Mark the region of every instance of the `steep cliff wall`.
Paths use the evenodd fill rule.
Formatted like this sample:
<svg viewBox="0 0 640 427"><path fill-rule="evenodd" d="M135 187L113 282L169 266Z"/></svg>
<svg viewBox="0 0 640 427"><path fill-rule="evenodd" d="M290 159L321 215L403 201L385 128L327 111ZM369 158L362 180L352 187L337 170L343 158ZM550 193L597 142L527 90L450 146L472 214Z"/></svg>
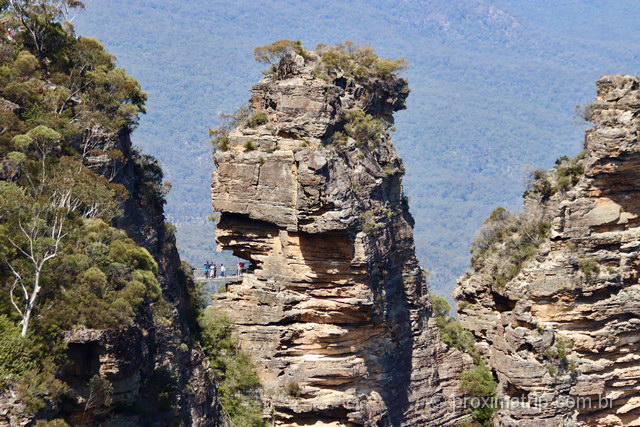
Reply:
<svg viewBox="0 0 640 427"><path fill-rule="evenodd" d="M638 278L640 262L639 230L640 152L638 137L640 104L639 78L626 75L602 76L597 85L597 101L585 111L595 126L586 133L584 159L563 162L550 174L541 174L526 197L524 213L516 220L498 212L485 224L474 268L459 283L456 294L462 323L474 332L499 379L499 397L514 400L498 412L497 424L525 426L556 425L615 426L640 425L640 357L639 353L640 293ZM549 237L542 230L533 240L525 235L532 222L542 226L550 225ZM523 267L505 274L504 262ZM508 261L518 253L525 262ZM569 175L576 185L569 185ZM531 256L525 254L535 246Z"/></svg>
<svg viewBox="0 0 640 427"><path fill-rule="evenodd" d="M115 143L115 147L123 152L124 162L111 168L117 171L113 180L127 187L129 196L124 205L124 214L119 218L117 226L123 229L151 254L158 264L158 279L162 292L161 300L148 307L132 328L120 334L107 332L69 334L69 340L81 353L86 351L85 345L97 360L84 360L84 364L105 373L114 384L114 391L120 391L121 399L114 395L114 401L122 405L149 407L151 411L135 421L142 424L152 422L159 425L219 426L224 424L224 418L218 399L215 382L209 371L209 364L202 351L193 339L193 302L190 292L195 286L188 266L183 266L177 250L175 236L171 225L165 222L161 186L162 172L155 160L139 153L133 148L129 133L125 131ZM109 417L117 419L121 416L116 409ZM118 390L119 383L123 385L122 390ZM128 414L123 418L131 419Z"/></svg>
<svg viewBox="0 0 640 427"><path fill-rule="evenodd" d="M440 394L455 395L458 375L469 359L441 344L430 310L424 274L416 259L412 232L413 220L402 192L403 166L388 135L393 112L404 108L409 91L406 80L390 75L356 79L339 73L319 78L320 57L307 51L304 58L293 53L282 60L274 73L263 78L251 91L252 116L230 132L215 155L213 207L222 214L216 232L220 246L253 263L256 269L214 297L214 306L232 318L242 347L255 363L264 388L265 413L281 425L453 425L463 414L440 404Z"/></svg>

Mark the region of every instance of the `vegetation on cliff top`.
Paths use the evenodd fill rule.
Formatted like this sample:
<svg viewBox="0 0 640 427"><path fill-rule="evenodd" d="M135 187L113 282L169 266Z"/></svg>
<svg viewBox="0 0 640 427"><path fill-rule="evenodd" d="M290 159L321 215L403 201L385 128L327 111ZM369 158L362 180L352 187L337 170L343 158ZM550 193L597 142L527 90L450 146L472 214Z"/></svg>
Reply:
<svg viewBox="0 0 640 427"><path fill-rule="evenodd" d="M404 58L392 59L380 57L370 45L359 45L351 40L331 46L319 43L314 51L318 58L315 70L317 76L326 80L332 80L331 76L340 74L346 77L361 80L378 77L384 77L406 68L408 64ZM272 74L276 72L281 59L291 53L295 53L306 59L310 56L309 52L303 47L301 41L279 40L267 45L256 47L253 52L255 60L270 65L265 74Z"/></svg>
<svg viewBox="0 0 640 427"><path fill-rule="evenodd" d="M359 80L379 77L384 77L401 70L407 68L408 64L404 58L392 59L379 57L373 48L367 45L361 46L351 41L347 41L344 43L339 43L333 46L320 44L316 47L316 51L320 57L320 61L316 69L316 74L322 78L329 79L330 74L341 73L345 76Z"/></svg>
<svg viewBox="0 0 640 427"><path fill-rule="evenodd" d="M539 247L549 234L551 227L545 207L550 197L560 193L559 198L576 185L584 173L582 162L584 156L582 154L572 159L564 156L556 160L556 166L550 171L532 171L527 196L538 199L537 203L531 204L517 214L513 214L501 207L496 208L483 223L471 246L471 267L477 271L482 269L497 289L502 288L520 272L524 264L536 254Z"/></svg>
<svg viewBox="0 0 640 427"><path fill-rule="evenodd" d="M66 386L55 378L64 362L64 344L60 332L86 328L106 329L125 327L144 314L140 309L143 302L153 303L161 293L156 276L158 267L149 252L112 225L122 213L120 206L128 196L126 187L113 181L128 162L132 162L144 181L138 190L148 203L163 203L161 172L154 160L136 153L123 154L120 143L121 136L135 127L140 113L144 112L145 94L135 80L116 66L115 60L96 39L76 37L68 19L83 3L73 0L24 0L0 3L0 221L0 341L7 346L0 357L0 386L13 386L29 411L34 413L66 392Z"/></svg>

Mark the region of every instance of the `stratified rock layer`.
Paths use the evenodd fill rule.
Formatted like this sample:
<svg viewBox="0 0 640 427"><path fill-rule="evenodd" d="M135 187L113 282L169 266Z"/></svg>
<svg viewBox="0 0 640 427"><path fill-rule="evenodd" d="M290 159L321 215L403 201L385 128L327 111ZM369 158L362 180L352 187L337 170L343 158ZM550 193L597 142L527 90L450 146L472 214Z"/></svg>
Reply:
<svg viewBox="0 0 640 427"><path fill-rule="evenodd" d="M638 280L640 264L640 148L638 137L640 122L640 90L637 76L602 76L598 82L597 100L589 113L595 127L586 133L584 167L585 173L575 187L542 203L530 199L525 202L526 209L543 209L552 222L551 236L540 247L535 258L526 264L517 276L503 287L486 279L494 265L481 265L462 279L456 291L463 325L474 331L499 378L499 396L530 404L512 404L499 411L495 423L506 426L555 426L568 425L605 426L640 425L640 287Z"/></svg>
<svg viewBox="0 0 640 427"><path fill-rule="evenodd" d="M385 130L366 141L334 138L344 128L344 110L361 109L390 127L393 112L402 108L409 91L405 80L392 75L356 81L343 75L324 80L313 74L318 57L310 52L305 59L294 54L283 59L276 74L265 77L253 88L251 102L253 112L267 112L268 122L251 128L244 123L230 133L228 150L216 152L213 191L214 209L222 213L217 228L217 239L223 249L232 249L236 255L252 261L256 268L239 283L229 285L226 292L214 295L214 306L228 314L234 323L242 347L256 364L264 389L265 414L273 417L277 425L453 425L463 415L441 403L440 393L450 397L456 393L458 375L468 361L459 352L448 350L439 340L436 325L431 317L425 278L416 260L412 232L413 221L402 193L403 166Z"/></svg>

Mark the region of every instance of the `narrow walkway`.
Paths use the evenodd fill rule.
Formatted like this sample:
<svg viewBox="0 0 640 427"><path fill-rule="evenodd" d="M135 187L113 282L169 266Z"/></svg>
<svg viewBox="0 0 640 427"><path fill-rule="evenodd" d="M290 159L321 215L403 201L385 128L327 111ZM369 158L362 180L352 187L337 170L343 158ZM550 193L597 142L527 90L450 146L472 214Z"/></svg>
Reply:
<svg viewBox="0 0 640 427"><path fill-rule="evenodd" d="M210 278L205 277L204 271L201 267L200 269L194 269L194 278L197 283L202 283L202 284L207 301L209 305L211 301L210 295L217 292L220 287L228 284L229 283L237 283L242 281L243 275L235 275L222 277Z"/></svg>
<svg viewBox="0 0 640 427"><path fill-rule="evenodd" d="M242 274L238 276L238 270L234 268L230 269L227 269L226 276L221 278L218 271L218 277L213 278L209 278L205 277L204 270L203 268L196 268L192 270L196 281L201 282L218 281L222 282L235 281L241 280ZM247 271L243 270L242 272L243 274Z"/></svg>

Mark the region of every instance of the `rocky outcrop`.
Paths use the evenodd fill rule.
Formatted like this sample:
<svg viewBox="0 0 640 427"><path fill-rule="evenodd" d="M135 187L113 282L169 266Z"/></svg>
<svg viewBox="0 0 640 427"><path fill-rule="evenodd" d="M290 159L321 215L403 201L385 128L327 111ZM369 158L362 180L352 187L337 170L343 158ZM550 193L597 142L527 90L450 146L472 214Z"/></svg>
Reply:
<svg viewBox="0 0 640 427"><path fill-rule="evenodd" d="M158 264L157 278L163 293L157 301L145 300L138 309L133 324L118 329L96 330L80 326L64 333L63 339L66 346L66 357L56 374L67 389L61 398L34 413L30 410L14 388L8 387L0 392L0 425L32 425L38 420L63 419L75 426L92 425L217 426L226 424L209 364L199 346L194 340L193 320L194 302L189 290L196 289L189 268L181 263L172 229L165 221L163 210L164 201L160 191L162 172L153 159L138 153L133 149L128 130L123 130L121 134L103 141L97 156L89 157L86 161L98 172L127 188L128 196L122 207L123 212L114 225L127 231L137 244L146 248ZM111 389L109 402L95 397L90 387L92 377L107 381ZM0 165L0 178L6 178L7 171L17 176L21 170L10 159ZM100 153L115 150L122 154L114 159Z"/></svg>
<svg viewBox="0 0 640 427"><path fill-rule="evenodd" d="M586 132L584 158L581 162L584 174L574 186L547 197L532 190L525 201L525 212L538 212L551 223L550 236L542 240L535 254L508 283L502 285L494 280L499 261L486 255L459 283L456 293L461 321L474 332L499 379L499 398L512 400L498 411L495 425L541 426L581 425L586 426L615 426L640 425L640 332L640 286L637 281L640 265L640 148L638 137L640 122L640 87L638 78L626 75L602 76L597 85L597 101L586 110L595 127Z"/></svg>
<svg viewBox="0 0 640 427"><path fill-rule="evenodd" d="M162 172L153 158L140 154L132 145L129 132L124 129L117 139L105 141L100 151L118 150L123 153L122 160L106 160L99 157L91 157L87 160L100 172L128 188L128 198L123 205L124 214L117 220L117 226L123 229L152 255L158 264L158 279L162 292L161 300L145 307L138 316L134 325L123 331L80 330L66 335L69 363L64 369L62 379L69 384L75 384L75 403L66 408L72 420L77 416L77 402L83 403L89 394L86 385L93 375L98 374L110 381L113 387L113 406L95 414L97 419L90 418L88 423L99 422L168 425L219 426L225 423L215 384L210 372L209 364L193 337L191 313L193 309L189 288L196 289L188 267L182 265L171 226L165 222L161 189ZM138 415L131 415L131 411L118 408L134 408ZM82 419L87 423L87 417L83 410Z"/></svg>
<svg viewBox="0 0 640 427"><path fill-rule="evenodd" d="M266 416L273 418L276 425L453 425L463 417L461 412L439 403L457 393L457 377L470 358L448 348L440 341L429 303L425 276L416 259L412 231L413 224L402 189L403 166L388 136L393 112L404 108L409 89L405 80L392 75L357 80L341 74L319 78L316 67L321 59L310 51L304 58L293 53L282 60L276 72L263 78L252 90L251 104L253 115L266 118L258 123L250 118L228 133L224 148L216 151L212 206L222 214L216 232L219 245L252 262L254 269L238 283L228 285L226 292L213 295L213 305L232 319L243 350L253 359L262 382ZM377 130L355 140L354 123L348 123L345 111L363 111L372 117L366 118Z"/></svg>
<svg viewBox="0 0 640 427"><path fill-rule="evenodd" d="M35 419L63 419L75 426L92 425L216 426L227 425L219 401L215 383L203 352L192 337L190 313L193 309L189 288L195 288L189 269L182 266L177 250L174 236L164 219L163 206L164 201L159 192L161 170L150 157L140 155L133 149L128 131L123 131L119 137L105 141L102 151L119 150L123 156L117 160L89 158L89 162L101 173L127 188L129 197L123 204L124 212L115 225L123 229L153 256L158 265L158 281L162 290L160 301L145 301L139 309L133 324L120 329L102 330L80 328L63 333L67 357L57 376L65 383L66 390L61 400L49 404L35 414L29 411L14 389L8 388L0 393L0 425L33 425ZM109 382L111 389L109 405L92 395L89 383L95 376Z"/></svg>

